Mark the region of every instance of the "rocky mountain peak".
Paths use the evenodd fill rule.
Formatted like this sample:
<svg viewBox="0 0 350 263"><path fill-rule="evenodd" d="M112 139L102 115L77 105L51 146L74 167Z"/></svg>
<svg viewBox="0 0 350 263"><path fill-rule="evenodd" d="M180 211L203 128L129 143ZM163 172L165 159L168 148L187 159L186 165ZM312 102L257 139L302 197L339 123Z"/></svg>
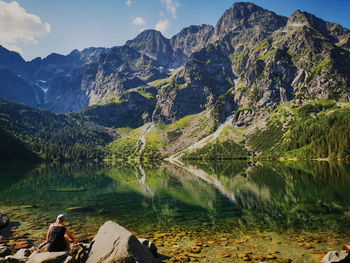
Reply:
<svg viewBox="0 0 350 263"><path fill-rule="evenodd" d="M218 22L216 26L216 34L221 36L226 34L230 32L239 32L243 31L247 29L256 28L266 32L272 32L286 25L287 19L286 17L280 16L271 11L262 8L252 3L248 2L238 2L233 4L233 6L225 12Z"/></svg>
<svg viewBox="0 0 350 263"><path fill-rule="evenodd" d="M309 13L300 11L301 10L296 10L291 16L288 20L287 25L290 26L301 26L305 25L316 26L324 23L325 22Z"/></svg>
<svg viewBox="0 0 350 263"><path fill-rule="evenodd" d="M6 68L8 68L16 72L17 70L15 69L20 68L22 67L22 66L25 62L23 58L17 52L11 51L7 49L0 45L0 69L1 67Z"/></svg>
<svg viewBox="0 0 350 263"><path fill-rule="evenodd" d="M161 66L167 67L169 63L169 58L171 58L172 52L172 48L170 42L170 40L163 36L160 31L154 30L146 30L141 32L137 37L132 40L127 41L125 45L135 49L141 53L145 54L153 59L157 60Z"/></svg>
<svg viewBox="0 0 350 263"><path fill-rule="evenodd" d="M333 42L337 42L339 41L338 37L345 34L349 34L350 32L349 30L336 23L327 22L319 18L314 15L307 12L303 12L299 10L296 10L291 16L288 20L287 25L289 27L295 27L306 26L312 28L316 30L323 35Z"/></svg>

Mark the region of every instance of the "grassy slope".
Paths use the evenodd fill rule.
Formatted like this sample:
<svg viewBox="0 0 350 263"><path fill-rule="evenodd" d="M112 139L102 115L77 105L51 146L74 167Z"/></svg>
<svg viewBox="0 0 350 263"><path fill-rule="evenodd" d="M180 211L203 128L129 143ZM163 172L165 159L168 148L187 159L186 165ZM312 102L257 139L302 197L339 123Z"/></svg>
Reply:
<svg viewBox="0 0 350 263"><path fill-rule="evenodd" d="M260 129L252 127L240 127L226 126L216 140L209 143L203 147L185 155L183 159L236 159L247 158L255 152L262 158L294 158L307 159L324 158L341 159L350 158L350 103L337 103L330 101L317 101L300 106L294 105L290 102L284 104L273 110L267 120L264 128ZM202 138L214 132L217 126L210 116L210 112L204 112L199 114L187 116L170 125L157 124L146 136L147 144L142 155L142 159L160 159L186 148ZM139 140L142 133L140 129L128 130L117 140L109 145L115 157L125 159L139 157L138 151L140 146Z"/></svg>
<svg viewBox="0 0 350 263"><path fill-rule="evenodd" d="M121 137L109 144L109 148L112 153L111 158L114 159L131 159L140 158L148 160L149 159L158 159L166 157L177 151L187 147L204 137L213 132L213 128L215 124L213 120L210 119L210 113L206 111L201 113L187 116L174 123L168 125L162 124L157 124L145 135L146 143L144 151L141 157L139 152L140 148L140 138L145 127L141 127L137 129L119 129L118 131L121 135Z"/></svg>

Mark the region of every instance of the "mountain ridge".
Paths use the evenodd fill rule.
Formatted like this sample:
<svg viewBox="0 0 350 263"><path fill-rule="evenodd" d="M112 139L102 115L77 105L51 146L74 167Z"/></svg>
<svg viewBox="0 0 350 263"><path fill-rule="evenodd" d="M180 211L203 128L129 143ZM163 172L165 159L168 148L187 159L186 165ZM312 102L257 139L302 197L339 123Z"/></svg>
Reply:
<svg viewBox="0 0 350 263"><path fill-rule="evenodd" d="M286 131L295 132L289 126L292 122L284 120L291 119L302 126L308 121L300 118L295 109L311 108L314 113L306 117L311 119L319 115L321 122L331 121L317 110L325 106L322 101L335 102L338 106L331 107L334 112L343 111L342 103L348 104L350 97L350 31L338 24L325 21L311 14L297 10L288 18L257 6L252 3L241 2L233 4L218 21L216 26L204 25L187 27L171 38L164 37L159 31L145 30L124 45L110 48L91 48L72 52L66 56L53 54L46 58L25 63L28 67L24 74L12 73L19 83L26 82L29 86L23 85L15 88L19 90L27 87L37 90L25 99L17 102L66 113L73 119L84 122L92 122L108 128L132 130L126 136L122 132L114 145L116 149L133 149L131 142L137 143L138 130L145 126L154 128L146 130L152 135L142 137L151 140L149 146L142 146L149 155L159 156L159 151L165 156L180 151L214 132L225 122L224 136L212 142L210 147L214 153L221 149L231 148L248 155L253 154L271 153L270 149L261 148L260 138L265 136L264 129L276 133L275 149L279 149L279 143L286 144L283 140ZM203 128L204 133L188 126L178 129L173 129L178 123L183 124L191 115L209 124L205 130L199 120L190 121L194 126ZM312 156L326 156L325 152L319 154L319 145L304 141L299 145L312 145ZM6 87L0 86L7 99L14 100L10 92L5 93ZM275 114L280 108L287 109L290 115ZM326 146L331 137L325 130L323 136ZM347 115L340 113L333 118L343 119ZM283 120L273 122L271 116L277 116ZM339 156L343 157L347 154L340 150ZM329 151L330 156L337 156L335 152ZM17 63L23 63L17 56ZM291 152L294 146L289 145Z"/></svg>

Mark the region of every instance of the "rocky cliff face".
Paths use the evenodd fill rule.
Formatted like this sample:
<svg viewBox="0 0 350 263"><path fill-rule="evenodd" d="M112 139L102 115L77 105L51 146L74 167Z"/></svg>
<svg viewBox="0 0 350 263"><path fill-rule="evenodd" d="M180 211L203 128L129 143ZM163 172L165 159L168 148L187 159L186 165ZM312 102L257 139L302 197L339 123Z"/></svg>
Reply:
<svg viewBox="0 0 350 263"><path fill-rule="evenodd" d="M7 76L5 71L1 74L0 79L9 79L10 74L16 83L22 82L15 78L21 78L23 83L14 85L8 82L2 82L0 96L18 102L59 112L79 111L85 107L100 104L117 104L111 107L112 117L117 123L107 125L115 126L127 125L123 114L129 114L131 109L139 103L144 104L135 111L135 127L151 120L169 123L187 115L196 113L214 107L217 120L225 120L228 115L235 114L234 120L236 125L249 125L263 112L272 110L282 103L293 100L300 104L316 99L349 100L350 76L350 31L340 25L327 22L308 13L297 10L289 19L250 3L234 3L219 20L215 27L209 25L193 26L184 29L170 39L165 38L160 32L153 30L146 30L122 46L109 49L93 48L72 52L66 56L52 54L46 58L26 62L17 54L0 47L0 66L10 72ZM15 95L25 91L29 94L25 99ZM87 112L93 113L95 108L89 108Z"/></svg>

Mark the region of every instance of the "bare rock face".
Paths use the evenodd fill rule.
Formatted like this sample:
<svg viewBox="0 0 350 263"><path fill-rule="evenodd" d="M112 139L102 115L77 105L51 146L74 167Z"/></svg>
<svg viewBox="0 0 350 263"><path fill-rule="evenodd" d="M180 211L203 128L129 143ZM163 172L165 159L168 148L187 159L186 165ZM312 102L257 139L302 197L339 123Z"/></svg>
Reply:
<svg viewBox="0 0 350 263"><path fill-rule="evenodd" d="M215 31L216 35L222 36L230 32L237 31L242 31L246 29L255 28L259 29L266 32L272 32L282 27L286 24L287 18L278 15L273 12L267 10L255 5L252 3L246 3L240 2L234 4L231 8L227 10L217 23Z"/></svg>
<svg viewBox="0 0 350 263"><path fill-rule="evenodd" d="M155 258L149 250L141 244L139 240L127 230L121 226L116 223L111 221L108 221L101 226L98 232L95 237L91 243L89 248L88 257L86 263L148 263L155 263L157 262Z"/></svg>

